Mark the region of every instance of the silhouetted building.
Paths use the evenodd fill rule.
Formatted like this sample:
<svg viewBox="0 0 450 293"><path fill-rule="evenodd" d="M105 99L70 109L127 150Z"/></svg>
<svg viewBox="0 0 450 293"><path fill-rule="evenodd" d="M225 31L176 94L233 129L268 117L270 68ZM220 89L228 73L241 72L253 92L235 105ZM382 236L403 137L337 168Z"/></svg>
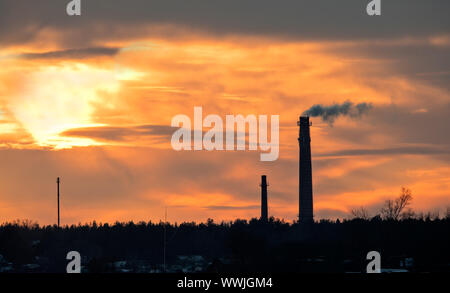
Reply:
<svg viewBox="0 0 450 293"><path fill-rule="evenodd" d="M268 212L267 193L267 186L266 175L262 175L261 178L261 221L265 221L265 223L268 219Z"/></svg>
<svg viewBox="0 0 450 293"><path fill-rule="evenodd" d="M300 116L300 118L297 123L299 127L299 136L298 140L299 144L299 222L313 222L313 203L312 180L311 154L310 137L310 124L309 117Z"/></svg>

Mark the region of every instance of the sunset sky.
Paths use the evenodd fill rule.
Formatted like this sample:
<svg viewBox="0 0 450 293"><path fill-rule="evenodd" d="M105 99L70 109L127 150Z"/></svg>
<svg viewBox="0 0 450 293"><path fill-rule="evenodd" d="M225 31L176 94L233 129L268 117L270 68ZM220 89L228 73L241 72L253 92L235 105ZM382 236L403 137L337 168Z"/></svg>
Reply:
<svg viewBox="0 0 450 293"><path fill-rule="evenodd" d="M167 206L169 222L198 221L259 217L260 175L267 174L269 184L269 215L291 221L298 216L298 116L314 104L330 105L347 101L372 104L371 111L360 117L339 117L331 124L313 116L311 132L315 218L345 218L353 207L366 206L373 216L386 199L397 197L402 186L410 187L414 197L411 207L417 212L445 212L450 203L450 25L448 0L410 1L383 1L382 17L366 16L366 1L258 1L190 0L128 1L82 0L82 16L68 17L65 12L68 1L0 0L0 222L29 218L45 225L56 222L56 177L62 177L61 224L125 221L160 221ZM275 162L260 162L260 151L174 151L170 144L172 133L171 118L179 113L193 117L194 106L202 106L204 115L280 115L280 157Z"/></svg>

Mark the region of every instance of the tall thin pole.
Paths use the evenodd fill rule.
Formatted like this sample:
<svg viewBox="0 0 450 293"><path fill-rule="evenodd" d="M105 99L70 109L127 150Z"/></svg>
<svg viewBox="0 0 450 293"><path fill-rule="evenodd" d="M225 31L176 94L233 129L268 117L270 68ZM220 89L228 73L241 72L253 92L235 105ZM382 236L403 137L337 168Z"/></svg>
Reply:
<svg viewBox="0 0 450 293"><path fill-rule="evenodd" d="M57 177L57 206L58 212L57 210L58 216L58 227L60 227L60 179L61 178Z"/></svg>
<svg viewBox="0 0 450 293"><path fill-rule="evenodd" d="M167 207L165 207L165 213L164 230L164 248L163 255L164 261L163 259L164 265L163 264L164 272L166 272L166 232L167 216Z"/></svg>

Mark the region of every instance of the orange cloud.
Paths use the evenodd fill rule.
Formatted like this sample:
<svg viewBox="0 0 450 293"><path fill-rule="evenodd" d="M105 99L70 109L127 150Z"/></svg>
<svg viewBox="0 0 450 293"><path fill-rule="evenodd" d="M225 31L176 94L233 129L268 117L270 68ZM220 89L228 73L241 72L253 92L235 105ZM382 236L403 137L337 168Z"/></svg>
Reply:
<svg viewBox="0 0 450 293"><path fill-rule="evenodd" d="M39 50L36 44L9 49L0 54L8 57L0 59L0 108L4 118L0 120L1 167L0 191L3 221L20 217L32 217L44 223L52 223L54 178L61 175L64 180L64 224L95 219L99 221L162 219L164 207L169 206L171 210L169 218L174 221L216 219L258 216L259 194L259 176L267 173L269 180L269 208L272 216L294 220L297 212L298 183L297 162L298 157L296 120L304 110L317 103L329 104L346 101L374 103L374 111L358 121L340 117L332 128L318 118L313 118L312 139L316 217L341 217L353 207L361 205L376 206L388 197L395 197L401 185L409 185L415 194L414 209L421 210L448 205L450 171L448 167L448 152L427 150L445 149L449 142L444 136L443 127L434 122L448 115L449 92L433 83L422 82L397 73L393 61L357 55L351 58L329 49L333 44L323 42L290 42L272 39L245 38L221 39L195 37L190 39L144 39L103 43L100 48L121 48L109 54L94 55L104 51L76 51L60 47L54 42ZM259 162L257 153L175 152L169 147L171 118L178 113L192 116L193 106L203 106L205 115L250 114L280 114L280 160L269 163ZM29 208L19 208L24 201L29 204ZM54 38L50 32L43 32L49 38ZM343 44L334 44L336 51ZM420 127L426 123L435 127ZM344 44L350 48L358 44ZM419 113L416 109L428 109Z"/></svg>

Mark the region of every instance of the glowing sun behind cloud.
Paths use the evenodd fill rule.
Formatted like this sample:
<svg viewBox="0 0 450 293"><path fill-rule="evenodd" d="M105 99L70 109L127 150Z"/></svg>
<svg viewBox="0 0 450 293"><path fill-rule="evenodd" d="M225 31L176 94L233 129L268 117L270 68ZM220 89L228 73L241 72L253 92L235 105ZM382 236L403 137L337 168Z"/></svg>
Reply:
<svg viewBox="0 0 450 293"><path fill-rule="evenodd" d="M18 97L12 100L10 107L14 115L31 134L39 146L48 146L56 148L65 148L73 146L90 145L95 144L92 140L77 138L61 138L57 135L65 130L78 127L100 126L91 122L91 115L93 110L92 103L96 101L102 93L114 94L118 91L119 83L115 76L115 72L107 69L96 68L83 64L62 64L64 65L46 67L31 74L26 80Z"/></svg>

